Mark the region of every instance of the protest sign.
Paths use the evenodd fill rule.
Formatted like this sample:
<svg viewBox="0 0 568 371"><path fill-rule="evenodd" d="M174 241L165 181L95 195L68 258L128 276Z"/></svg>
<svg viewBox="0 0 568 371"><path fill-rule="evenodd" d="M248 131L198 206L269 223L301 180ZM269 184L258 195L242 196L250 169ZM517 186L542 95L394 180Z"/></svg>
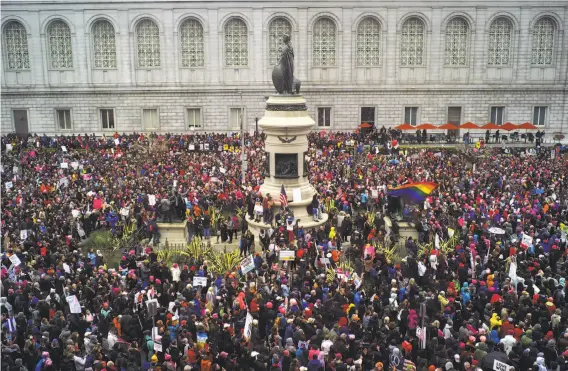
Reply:
<svg viewBox="0 0 568 371"><path fill-rule="evenodd" d="M283 261L293 261L295 258L295 252L292 250L281 250L280 253L280 260Z"/></svg>
<svg viewBox="0 0 568 371"><path fill-rule="evenodd" d="M251 271L255 268L254 260L252 255L246 257L240 262L241 270L242 274L244 275Z"/></svg>
<svg viewBox="0 0 568 371"><path fill-rule="evenodd" d="M205 277L194 277L193 280L193 286L200 286L204 287L207 286L207 278Z"/></svg>
<svg viewBox="0 0 568 371"><path fill-rule="evenodd" d="M12 188L13 188L13 182L6 182L5 185L6 190L8 190Z"/></svg>
<svg viewBox="0 0 568 371"><path fill-rule="evenodd" d="M64 152L67 152L67 150L66 146L61 146L61 150Z"/></svg>
<svg viewBox="0 0 568 371"><path fill-rule="evenodd" d="M525 248L525 249L531 246L532 246L533 242L533 238L530 236L526 234L524 234L521 241L521 247Z"/></svg>
<svg viewBox="0 0 568 371"><path fill-rule="evenodd" d="M21 260L19 258L16 254L12 254L9 258L13 266L19 266L21 264Z"/></svg>
<svg viewBox="0 0 568 371"><path fill-rule="evenodd" d="M301 189L299 188L294 188L293 191L293 202L300 202L302 198L301 197Z"/></svg>
<svg viewBox="0 0 568 371"><path fill-rule="evenodd" d="M81 307L79 302L76 296L75 295L71 295L66 298L70 308L70 312L76 314L81 313Z"/></svg>
<svg viewBox="0 0 568 371"><path fill-rule="evenodd" d="M60 167L63 169L68 169L68 163L64 162L62 162L61 164L60 162Z"/></svg>
<svg viewBox="0 0 568 371"><path fill-rule="evenodd" d="M494 359L493 366L493 370L496 371L514 371L515 368L512 366L510 366L503 362Z"/></svg>

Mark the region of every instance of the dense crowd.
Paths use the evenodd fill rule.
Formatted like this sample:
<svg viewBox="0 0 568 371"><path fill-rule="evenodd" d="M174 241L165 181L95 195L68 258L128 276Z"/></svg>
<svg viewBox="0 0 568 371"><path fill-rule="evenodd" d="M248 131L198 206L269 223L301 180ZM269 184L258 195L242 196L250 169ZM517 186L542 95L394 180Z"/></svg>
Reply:
<svg viewBox="0 0 568 371"><path fill-rule="evenodd" d="M227 134L74 136L2 136L2 300L2 370L109 370L267 370L462 371L515 369L525 371L568 370L568 322L567 290L568 160L561 152L520 148L440 149L431 148L401 149L394 142L401 133L383 130L366 133L312 133L307 156L311 181L318 193L309 210L328 213L330 219L317 230L287 229L284 222L289 212L275 207L265 220L272 227L257 241L247 232L245 213L253 217L255 202L268 203L268 198L258 192L266 171L262 134L244 137L248 162L244 182L241 178L240 137ZM173 265L159 259L156 247L142 239L123 251L119 266L111 266L103 253L86 249L82 245L94 231L109 230L118 237L130 219L140 233L159 242L158 220L168 221L187 219L188 239L237 239L244 256L252 253L254 266L214 275L201 255ZM415 182L434 182L439 185L422 204L404 206L404 216L417 230L418 238L402 240L385 216L389 216L388 188ZM284 263L278 259L281 250L294 250L295 260ZM214 208L222 216L214 226L208 212ZM392 246L400 247L404 257L386 254ZM455 241L450 250L440 248L440 241ZM340 264L349 260L354 268Z"/></svg>

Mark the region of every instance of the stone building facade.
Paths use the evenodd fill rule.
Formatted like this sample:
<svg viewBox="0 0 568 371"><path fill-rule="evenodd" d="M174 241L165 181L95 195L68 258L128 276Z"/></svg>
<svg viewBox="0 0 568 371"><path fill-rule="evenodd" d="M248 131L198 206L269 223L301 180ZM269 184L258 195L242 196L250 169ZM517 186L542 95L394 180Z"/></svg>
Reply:
<svg viewBox="0 0 568 371"><path fill-rule="evenodd" d="M267 97L272 94L271 71L278 57L282 34L290 33L296 57L295 75L302 81L302 90L319 130L354 130L362 121L388 127L404 123L479 123L532 122L549 132L568 131L568 39L564 33L568 25L568 3L564 0L447 1L413 0L358 1L354 0L269 2L260 0L225 2L218 1L138 0L5 0L1 4L2 49L1 132L18 130L49 134L141 131L182 132L190 130L213 131L237 131L242 120L247 130L255 129L255 118L262 117Z"/></svg>

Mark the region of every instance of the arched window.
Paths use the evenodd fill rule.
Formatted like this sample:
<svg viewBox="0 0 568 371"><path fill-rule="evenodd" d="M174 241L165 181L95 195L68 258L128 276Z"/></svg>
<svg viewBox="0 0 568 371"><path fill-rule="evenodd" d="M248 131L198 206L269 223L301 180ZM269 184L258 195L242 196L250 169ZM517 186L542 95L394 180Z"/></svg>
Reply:
<svg viewBox="0 0 568 371"><path fill-rule="evenodd" d="M149 19L144 19L139 22L136 28L136 30L137 63L139 67L152 68L161 66L160 39L159 32L159 28L155 22Z"/></svg>
<svg viewBox="0 0 568 371"><path fill-rule="evenodd" d="M117 68L116 52L115 31L113 26L108 20L98 20L93 26L92 32L93 42L93 48L94 60L93 64L95 68Z"/></svg>
<svg viewBox="0 0 568 371"><path fill-rule="evenodd" d="M418 18L414 17L405 21L402 26L401 39L401 66L421 66L424 62L424 37L425 27L423 22Z"/></svg>
<svg viewBox="0 0 568 371"><path fill-rule="evenodd" d="M246 23L242 19L236 18L232 18L227 23L225 27L225 66L230 67L239 67L248 66L248 31Z"/></svg>
<svg viewBox="0 0 568 371"><path fill-rule="evenodd" d="M547 17L545 17L537 21L532 30L533 35L531 63L535 65L551 65L553 61L553 54L555 30L555 25L553 20Z"/></svg>
<svg viewBox="0 0 568 371"><path fill-rule="evenodd" d="M200 22L191 18L184 21L180 27L181 41L181 53L182 67L204 67L204 31Z"/></svg>
<svg viewBox="0 0 568 371"><path fill-rule="evenodd" d="M11 21L5 25L4 32L4 39L6 58L7 56L8 69L29 69L30 67L27 34L25 27L19 22L15 21Z"/></svg>
<svg viewBox="0 0 568 371"><path fill-rule="evenodd" d="M465 66L467 63L468 41L469 26L465 19L457 17L450 20L446 26L445 39L445 64L452 66Z"/></svg>
<svg viewBox="0 0 568 371"><path fill-rule="evenodd" d="M314 23L313 38L313 65L323 67L336 65L336 25L330 18L321 18Z"/></svg>
<svg viewBox="0 0 568 371"><path fill-rule="evenodd" d="M49 26L47 32L50 69L68 69L73 68L72 43L70 28L66 23L60 20L55 20Z"/></svg>
<svg viewBox="0 0 568 371"><path fill-rule="evenodd" d="M276 18L270 22L269 29L269 62L272 64L278 64L279 59L282 49L283 43L282 39L283 35L289 35L291 38L292 28L290 23L287 19L279 17L281 18Z"/></svg>
<svg viewBox="0 0 568 371"><path fill-rule="evenodd" d="M371 17L367 17L360 22L357 29L357 66L376 66L380 64L380 38L381 28L379 22L375 19Z"/></svg>
<svg viewBox="0 0 568 371"><path fill-rule="evenodd" d="M511 60L511 52L512 40L513 26L510 20L504 17L500 17L495 20L492 23L489 30L489 39L488 62L489 65L509 65Z"/></svg>

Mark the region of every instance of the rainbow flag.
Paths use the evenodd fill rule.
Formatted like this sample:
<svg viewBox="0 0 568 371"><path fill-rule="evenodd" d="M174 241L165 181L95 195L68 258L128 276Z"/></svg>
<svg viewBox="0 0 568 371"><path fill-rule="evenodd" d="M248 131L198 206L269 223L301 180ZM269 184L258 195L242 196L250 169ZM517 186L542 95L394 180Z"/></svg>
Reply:
<svg viewBox="0 0 568 371"><path fill-rule="evenodd" d="M407 184L394 188L389 188L387 194L390 196L399 197L403 198L407 201L417 203L424 202L427 196L438 187L438 183L426 182L419 183L413 183Z"/></svg>

